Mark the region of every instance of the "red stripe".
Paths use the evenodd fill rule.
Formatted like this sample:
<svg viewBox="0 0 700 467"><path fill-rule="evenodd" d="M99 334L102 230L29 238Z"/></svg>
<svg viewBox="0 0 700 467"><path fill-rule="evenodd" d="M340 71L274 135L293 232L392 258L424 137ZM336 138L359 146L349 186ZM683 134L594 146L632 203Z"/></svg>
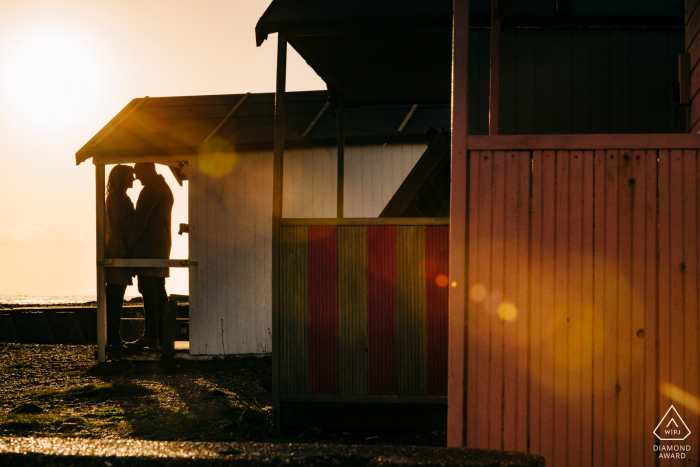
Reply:
<svg viewBox="0 0 700 467"><path fill-rule="evenodd" d="M397 321L397 274L396 251L396 226L368 226L367 231L367 279L368 307L367 311L368 345L368 393L374 395L398 395Z"/></svg>
<svg viewBox="0 0 700 467"><path fill-rule="evenodd" d="M310 394L337 394L339 390L338 377L338 301L337 297L338 283L337 244L337 227L309 227L308 241L309 261L309 390Z"/></svg>
<svg viewBox="0 0 700 467"><path fill-rule="evenodd" d="M448 293L449 241L449 227L445 226L425 227L426 283L427 315L427 379L428 396L447 396L447 390Z"/></svg>

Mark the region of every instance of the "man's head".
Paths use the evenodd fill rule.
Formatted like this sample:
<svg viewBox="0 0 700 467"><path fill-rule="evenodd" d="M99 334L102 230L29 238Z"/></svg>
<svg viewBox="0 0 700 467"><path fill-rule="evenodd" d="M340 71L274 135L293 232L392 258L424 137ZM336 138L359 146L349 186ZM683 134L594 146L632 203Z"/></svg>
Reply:
<svg viewBox="0 0 700 467"><path fill-rule="evenodd" d="M146 184L156 176L157 176L154 163L150 162L151 163L136 163L134 166L134 172L135 178L139 180L143 186Z"/></svg>

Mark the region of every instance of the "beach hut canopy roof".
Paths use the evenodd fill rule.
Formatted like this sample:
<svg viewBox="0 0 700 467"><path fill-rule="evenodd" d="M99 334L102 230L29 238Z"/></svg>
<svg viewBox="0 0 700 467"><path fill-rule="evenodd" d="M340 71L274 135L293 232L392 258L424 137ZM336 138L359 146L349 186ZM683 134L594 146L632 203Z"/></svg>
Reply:
<svg viewBox="0 0 700 467"><path fill-rule="evenodd" d="M288 41L327 84L332 99L342 93L348 106L372 103L449 103L451 90L452 0L274 0L256 25L256 41L259 46L271 33L284 32ZM626 28L653 27L683 27L682 1L678 0L552 0L500 1L510 11L503 21L503 27L583 28L594 27ZM471 0L470 21L473 27L489 27L491 0Z"/></svg>
<svg viewBox="0 0 700 467"><path fill-rule="evenodd" d="M76 164L95 156L113 156L132 157L136 160L140 156L197 154L216 145L238 151L255 150L269 150L273 149L274 93L140 98L134 99L76 153ZM418 106L402 131L397 131L411 110L412 105L373 105L346 110L346 145L420 142L430 127L450 129L450 110L448 105L432 105ZM337 142L336 112L331 106L325 107L329 97L327 91L287 92L285 119L285 144L287 148L302 147L335 146ZM309 128L324 107L326 109L310 130ZM245 98L244 102L230 114L240 101Z"/></svg>

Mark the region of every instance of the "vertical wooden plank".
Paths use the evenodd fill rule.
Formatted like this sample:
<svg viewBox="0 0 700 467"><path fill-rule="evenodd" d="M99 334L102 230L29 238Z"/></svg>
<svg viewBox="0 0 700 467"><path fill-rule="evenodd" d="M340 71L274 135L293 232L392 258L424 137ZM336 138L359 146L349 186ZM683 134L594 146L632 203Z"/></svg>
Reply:
<svg viewBox="0 0 700 467"><path fill-rule="evenodd" d="M197 211L198 195L198 183L200 175L197 168L197 158L189 159L188 202L188 222L189 226L188 241L188 258L190 262L198 263L197 239L201 232ZM198 306L198 281L197 274L198 266L191 265L188 270L189 294L189 331L190 343L189 354L192 355L198 354L199 338L199 322L198 318L200 310Z"/></svg>
<svg viewBox="0 0 700 467"><path fill-rule="evenodd" d="M279 378L280 374L279 355L280 281L280 228L279 223L282 213L284 134L284 130L286 70L286 55L287 47L286 34L281 32L278 34L277 55L277 67L275 95L273 179L272 188L273 195L272 210L272 265L271 270L272 292L272 349L273 353L272 364L272 385L273 421L278 433L281 428L280 421L280 403Z"/></svg>
<svg viewBox="0 0 700 467"><path fill-rule="evenodd" d="M290 149L285 152L285 163L283 168L285 184L283 195L283 212L282 216L285 218L295 218L299 217L298 212L300 205L301 192L305 188L302 184L302 166L301 149Z"/></svg>
<svg viewBox="0 0 700 467"><path fill-rule="evenodd" d="M397 352L397 310L396 227L394 226L368 226L367 231L367 281L368 304L367 308L368 348L368 393L372 395L396 395L398 391Z"/></svg>
<svg viewBox="0 0 700 467"><path fill-rule="evenodd" d="M344 227L338 227L338 305L339 327L339 354L340 394L367 394L367 272L366 227Z"/></svg>
<svg viewBox="0 0 700 467"><path fill-rule="evenodd" d="M479 248L479 235L481 227L479 223L481 210L480 199L480 162L482 158L481 153L477 151L471 151L469 155L469 180L468 259L468 284L467 317L466 321L467 335L466 366L467 370L466 381L466 411L465 421L466 441L465 446L469 448L475 448L478 429L476 424L478 403L477 398L477 387L481 381L477 379L479 373L477 369L479 364L478 355L479 342L478 325L479 318L478 314L479 304L484 298L476 293L479 286Z"/></svg>
<svg viewBox="0 0 700 467"><path fill-rule="evenodd" d="M603 316L604 330L604 378L603 383L604 425L605 429L604 450L606 459L617 459L617 446L618 408L617 404L618 384L617 375L618 329L618 245L619 233L618 229L619 203L619 156L618 151L608 150L606 154L605 177L605 235L604 272L605 276Z"/></svg>
<svg viewBox="0 0 700 467"><path fill-rule="evenodd" d="M465 395L464 391L465 351L465 315L467 268L466 248L468 221L467 191L469 186L468 157L466 141L468 131L469 35L470 26L469 17L469 0L454 3L453 28L453 67L451 149L451 195L450 216L451 220L450 239L449 281L450 285L449 300L449 338L450 346L448 356L448 396L447 445L451 447L463 447L465 443Z"/></svg>
<svg viewBox="0 0 700 467"><path fill-rule="evenodd" d="M594 157L594 244L593 271L594 279L592 292L593 296L592 322L593 326L593 346L592 350L593 368L593 465L603 465L605 457L604 447L605 429L604 404L604 344L606 335L605 328L605 312L604 308L605 284L605 211L606 201L605 180L606 154L604 150L596 150Z"/></svg>
<svg viewBox="0 0 700 467"><path fill-rule="evenodd" d="M309 341L308 337L309 315L309 287L308 276L309 272L308 253L308 227L302 226L295 227L290 226L281 228L280 245L280 346L281 376L280 381L282 394L307 394L309 390Z"/></svg>
<svg viewBox="0 0 700 467"><path fill-rule="evenodd" d="M398 338L398 385L399 395L407 395L414 396L427 395L427 363L426 294L424 278L426 277L425 264L425 237L424 226L398 226L396 230L397 272L397 316Z"/></svg>
<svg viewBox="0 0 700 467"><path fill-rule="evenodd" d="M303 148L302 150L305 156L310 157L312 169L311 174L311 187L312 191L311 200L311 217L316 218L324 217L324 186L327 182L324 170L324 165L323 154L316 148Z"/></svg>
<svg viewBox="0 0 700 467"><path fill-rule="evenodd" d="M105 257L105 165L95 165L96 207L96 277L97 283L96 288L97 302L96 306L97 336L97 356L99 362L106 362L106 357L105 352L107 329L106 328L106 318L105 273L103 264Z"/></svg>
<svg viewBox="0 0 700 467"><path fill-rule="evenodd" d="M660 231L661 226L657 221L658 206L657 201L661 195L658 176L657 150L648 150L644 159L643 169L645 180L645 224L646 232L645 257L646 266L644 296L644 325L645 335L643 339L644 343L645 375L644 427L657 426L659 413L658 404L659 385L657 377L658 373L658 328L659 305L657 292L659 288L659 273L657 255L660 251L657 247L657 230ZM657 439L647 428L644 433L644 446L656 444ZM656 462L653 454L647 453L644 457L644 465L651 467Z"/></svg>
<svg viewBox="0 0 700 467"><path fill-rule="evenodd" d="M619 153L619 177L618 194L619 198L618 225L618 307L617 326L618 332L617 355L617 404L618 408L617 439L618 465L629 465L631 452L630 439L631 427L631 412L632 380L630 379L632 354L631 327L631 274L632 232L632 209L633 205L631 175L632 151L622 150Z"/></svg>
<svg viewBox="0 0 700 467"><path fill-rule="evenodd" d="M224 176L217 177L215 188L216 192L215 226L216 238L216 287L217 315L218 319L216 325L219 336L217 340L217 354L222 354L233 353L232 349L228 348L227 309L226 303L227 299L227 252L229 251L225 242L227 234L226 213L226 185Z"/></svg>
<svg viewBox="0 0 700 467"><path fill-rule="evenodd" d="M386 146L382 147L380 146L381 153L382 177L381 183L382 199L380 212L381 212L394 194L396 190L393 186L392 180L393 176L393 162L391 148Z"/></svg>
<svg viewBox="0 0 700 467"><path fill-rule="evenodd" d="M543 151L542 182L542 222L541 233L542 237L541 252L541 336L540 415L540 450L539 454L545 457L547 463L552 464L554 460L555 414L555 355L556 349L554 344L555 336L555 296L554 289L556 285L555 254L555 238L556 160L556 153L552 151Z"/></svg>
<svg viewBox="0 0 700 467"><path fill-rule="evenodd" d="M501 151L494 151L493 157L492 186L492 195L491 270L491 297L489 297L488 312L490 319L490 359L489 424L489 449L503 449L503 437L504 345L504 324L498 317L498 309L504 299L504 256L505 218L505 153Z"/></svg>
<svg viewBox="0 0 700 467"><path fill-rule="evenodd" d="M570 153L566 151L557 151L556 157L555 202L554 267L554 283L553 332L552 337L554 348L553 388L554 410L553 443L554 449L552 465L567 465L567 439L569 434L567 430L567 402L568 392L567 381L569 365L569 357L567 343L572 337L570 328L568 295L570 266L569 259L569 161Z"/></svg>
<svg viewBox="0 0 700 467"><path fill-rule="evenodd" d="M683 324L684 332L684 391L697 397L698 393L698 296L698 218L697 214L698 204L698 167L696 150L686 150L683 155L684 227L684 259L683 263L685 267L681 266L681 272L683 276L683 290L685 295L684 306L684 320ZM691 409L692 403L688 396L683 402L684 408L684 421L689 426L698 426L698 414ZM693 432L687 440L692 445L694 449L698 448L697 433Z"/></svg>
<svg viewBox="0 0 700 467"><path fill-rule="evenodd" d="M406 177L403 171L402 150L403 149L402 145L391 145L389 149L391 153L392 166L391 181L391 185L392 195L393 195Z"/></svg>
<svg viewBox="0 0 700 467"><path fill-rule="evenodd" d="M670 164L670 193L669 197L670 205L670 296L671 300L670 305L670 374L669 383L680 388L685 388L684 368L685 360L683 340L684 332L684 292L683 287L684 275L687 270L683 268L684 262L684 240L683 236L684 226L683 163L684 151L671 151ZM682 409L678 409L681 416L685 415ZM663 380L659 383L664 384Z"/></svg>
<svg viewBox="0 0 700 467"><path fill-rule="evenodd" d="M671 240L670 191L672 186L671 181L671 159L679 156L681 152L677 151L659 150L658 200L658 256L659 260L658 289L658 313L656 320L658 327L658 334L657 385L671 380L670 370L672 365L671 356L671 343L672 339L671 330ZM655 415L659 421L672 401L665 394L660 393Z"/></svg>
<svg viewBox="0 0 700 467"><path fill-rule="evenodd" d="M553 131L553 109L554 105L552 92L553 86L553 37L554 31L550 30L540 29L534 36L534 100L533 104L534 110L534 134L551 134Z"/></svg>
<svg viewBox="0 0 700 467"><path fill-rule="evenodd" d="M535 42L534 38L537 30L533 29L516 29L517 40L516 45L517 50L516 57L517 63L516 65L517 69L515 109L515 134L533 134L535 117L534 111L535 107L535 72L534 68Z"/></svg>
<svg viewBox="0 0 700 467"><path fill-rule="evenodd" d="M582 337L581 354L581 466L588 466L593 464L593 435L594 365L595 344L594 335L594 318L596 311L594 305L594 200L594 153L586 150L583 154L582 216L582 290L581 333Z"/></svg>
<svg viewBox="0 0 700 467"><path fill-rule="evenodd" d="M209 187L209 177L204 173L200 173L200 177L198 183L200 190L198 198L198 216L200 224L201 233L198 237L198 250L200 257L198 269L199 309L199 334L200 338L199 355L209 355L209 335L208 304L207 299L208 289L207 287L209 275L209 258L207 252L208 234L207 217L207 202Z"/></svg>
<svg viewBox="0 0 700 467"><path fill-rule="evenodd" d="M236 302L238 301L237 288L237 284L238 264L236 260L236 240L238 217L240 214L239 206L241 197L239 193L239 183L237 183L238 173L238 168L236 166L225 178L226 187L225 192L225 203L227 208L226 215L226 230L222 238L224 239L227 251L226 262L226 286L228 291L225 302L226 310L226 326L227 330L226 335L229 344L228 347L230 352L235 353L239 353L237 335L237 317ZM272 207L271 202L268 208L268 212L271 216ZM190 235L192 235L192 229L190 225Z"/></svg>
<svg viewBox="0 0 700 467"><path fill-rule="evenodd" d="M255 266L254 262L255 234L254 226L255 212L254 203L246 202L246 198L251 196L258 188L254 183L255 153L247 153L241 158L244 181L243 185L244 191L243 208L241 214L241 219L244 224L242 231L242 237L238 237L242 248L238 250L242 257L241 263L244 264L245 289L242 295L242 299L239 304L244 325L243 333L244 353L253 353L256 347L255 328L256 311L255 306Z"/></svg>
<svg viewBox="0 0 700 467"><path fill-rule="evenodd" d="M344 189L345 170L345 97L341 94L338 100L337 127L336 171L336 214L338 218L344 217L344 200L345 188Z"/></svg>
<svg viewBox="0 0 700 467"><path fill-rule="evenodd" d="M531 259L530 274L531 278L530 293L530 369L529 414L530 420L529 425L530 435L528 452L538 454L542 453L542 413L541 409L542 367L542 289L543 285L542 276L543 267L542 262L543 188L544 155L542 151L533 151L532 170L532 194L531 241Z"/></svg>
<svg viewBox="0 0 700 467"><path fill-rule="evenodd" d="M259 319L262 317L263 321L264 344L266 353L272 352L272 305L272 285L270 279L272 276L272 239L270 233L272 230L272 211L273 193L272 189L273 161L273 154L267 151L260 154L260 159L264 161L263 178L262 186L267 187L261 190L262 196L260 200L262 221L260 229L260 234L263 238L264 252L263 258L264 264L264 274L261 280L261 285L263 289L264 305L262 309L268 311L258 315Z"/></svg>
<svg viewBox="0 0 700 467"><path fill-rule="evenodd" d="M568 379L567 384L568 393L567 402L567 465L572 467L581 465L582 449L581 440L582 428L581 424L582 397L582 346L585 335L582 321L584 296L582 292L583 266L583 240L582 236L584 216L583 201L583 153L579 151L571 151L569 158L569 218L568 241L569 260L568 275L568 324L569 332L567 340L568 361L567 366Z"/></svg>
<svg viewBox="0 0 700 467"><path fill-rule="evenodd" d="M358 200L361 208L361 147L357 146L349 146L345 148L345 188L344 213L346 217L359 217L358 206Z"/></svg>
<svg viewBox="0 0 700 467"><path fill-rule="evenodd" d="M232 175L232 195L234 199L232 206L234 221L231 226L234 238L231 246L234 250L232 255L234 266L232 295L230 299L230 314L234 315L235 325L232 339L236 353L245 353L246 339L245 303L246 274L245 247L246 211L248 187L245 169L245 162L248 158L247 152L239 153L239 161Z"/></svg>
<svg viewBox="0 0 700 467"><path fill-rule="evenodd" d="M519 227L519 214L518 209L520 192L519 187L520 169L519 152L506 152L504 163L505 178L504 191L503 232L502 243L504 252L503 261L503 298L496 311L498 317L502 323L503 333L503 412L502 445L504 450L512 451L516 449L518 375L518 355L517 326L521 318L518 314L518 255L520 246L518 241Z"/></svg>
<svg viewBox="0 0 700 467"><path fill-rule="evenodd" d="M309 230L309 366L309 393L314 394L338 394L338 269L337 238L337 226L311 226Z"/></svg>
<svg viewBox="0 0 700 467"><path fill-rule="evenodd" d="M449 226L425 226L425 281L427 310L426 308L427 340L427 394L431 396L447 396L447 390L448 311L449 242Z"/></svg>
<svg viewBox="0 0 700 467"><path fill-rule="evenodd" d="M645 283L647 272L646 246L647 241L646 222L646 151L636 150L631 155L631 171L628 182L631 198L631 251L630 264L631 272L630 276L631 282L631 366L630 379L631 386L630 449L630 465L644 465L644 458L650 456L646 453L649 439L645 434L645 401L646 384L645 373L645 346L647 341L645 326ZM623 177L622 189L624 194L625 188L625 181Z"/></svg>
<svg viewBox="0 0 700 467"><path fill-rule="evenodd" d="M489 150L480 152L479 177L479 209L477 251L477 262L479 266L477 273L477 285L481 292L481 299L476 308L477 320L474 334L470 333L470 338L475 335L477 342L477 379L476 396L477 403L476 412L476 442L474 447L481 449L489 449L490 394L498 389L491 387L490 363L490 317L487 298L492 292L491 282L492 276L491 238L492 234L492 188L493 178L492 169L494 156Z"/></svg>
<svg viewBox="0 0 700 467"><path fill-rule="evenodd" d="M628 86L630 90L630 120L629 131L632 133L649 133L650 129L650 119L652 112L650 112L650 78L651 68L658 67L658 62L650 62L649 58L650 35L648 30L631 30L629 33L629 54L630 72L628 80Z"/></svg>
<svg viewBox="0 0 700 467"><path fill-rule="evenodd" d="M338 151L336 147L326 148L324 152L325 170L325 178L326 180L324 198L324 217L333 218L337 216L338 202L338 181L336 172L338 165Z"/></svg>
<svg viewBox="0 0 700 467"><path fill-rule="evenodd" d="M372 197L373 201L371 215L367 217L378 217L384 207L382 185L383 187L382 152L382 146L371 146L372 174Z"/></svg>
<svg viewBox="0 0 700 467"><path fill-rule="evenodd" d="M217 246L217 212L218 208L217 189L217 180L213 175L209 174L207 176L208 181L206 191L206 230L208 237L206 252L206 267L208 280L204 289L207 303L207 320L206 327L207 331L208 353L210 355L220 354L221 344L221 339L219 334L221 317L219 311L218 296L216 289L218 285L217 266L218 255Z"/></svg>
<svg viewBox="0 0 700 467"><path fill-rule="evenodd" d="M629 133L630 129L630 47L629 30L611 30L610 35L610 93L609 97L610 103L610 133Z"/></svg>
<svg viewBox="0 0 700 467"><path fill-rule="evenodd" d="M553 133L558 134L567 134L572 133L572 117L574 110L572 107L572 82L571 78L572 64L572 31L565 29L558 29L554 31L554 53L553 86L552 90L553 98Z"/></svg>
<svg viewBox="0 0 700 467"><path fill-rule="evenodd" d="M529 269L530 251L530 192L532 159L529 151L520 151L515 158L518 159L517 194L517 292L515 303L517 312L516 321L516 348L517 352L516 359L516 434L514 450L527 452L530 435L528 423L529 419L529 382L530 374L528 365L530 348L529 329L531 321L531 314L528 306L530 279Z"/></svg>
<svg viewBox="0 0 700 467"><path fill-rule="evenodd" d="M372 171L373 173L372 158L372 146L362 146L362 191L363 195L362 202L362 215L359 217L372 217L373 207L373 197L372 182L373 178Z"/></svg>
<svg viewBox="0 0 700 467"><path fill-rule="evenodd" d="M308 218L314 217L314 199L315 195L314 188L314 165L313 154L308 148L298 149L298 150L301 155L301 168L302 172L300 182L302 188L301 191L299 206L297 212L297 217Z"/></svg>
<svg viewBox="0 0 700 467"><path fill-rule="evenodd" d="M591 37L592 31L589 29L576 29L571 32L572 36L572 88L574 91L572 94L572 105L575 110L572 114L572 133L577 134L586 134L591 133L591 76L590 72L591 66Z"/></svg>
<svg viewBox="0 0 700 467"><path fill-rule="evenodd" d="M611 129L610 122L611 118L610 109L611 104L610 93L610 39L611 31L606 29L596 29L590 31L591 43L590 94L591 118L591 133L595 134L610 133Z"/></svg>

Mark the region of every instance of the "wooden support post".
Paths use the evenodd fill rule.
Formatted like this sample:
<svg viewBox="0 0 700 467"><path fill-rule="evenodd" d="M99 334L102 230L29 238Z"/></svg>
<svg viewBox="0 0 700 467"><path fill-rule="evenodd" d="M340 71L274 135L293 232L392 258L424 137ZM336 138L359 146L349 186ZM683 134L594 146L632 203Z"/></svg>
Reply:
<svg viewBox="0 0 700 467"><path fill-rule="evenodd" d="M500 58L501 14L499 7L499 0L491 0L491 18L490 41L490 88L489 111L489 135L499 135L499 116L500 94Z"/></svg>
<svg viewBox="0 0 700 467"><path fill-rule="evenodd" d="M105 272L103 263L105 258L105 165L95 165L96 183L96 232L97 296L97 357L99 362L106 362L105 350L106 340L106 321Z"/></svg>
<svg viewBox="0 0 700 467"><path fill-rule="evenodd" d="M190 324L199 317L198 278L198 252L197 247L199 231L197 208L196 188L199 183L199 165L196 158L191 158L188 162L190 166L187 200L188 198L188 258L190 262L188 269L189 311ZM193 339L190 333L189 355L199 354L199 338ZM196 341L196 346L191 344ZM192 324L189 329L192 330Z"/></svg>
<svg viewBox="0 0 700 467"><path fill-rule="evenodd" d="M448 362L448 405L447 446L452 447L465 447L465 395L466 339L465 305L467 281L466 268L468 260L467 255L467 227L468 211L467 207L468 179L467 137L468 123L468 61L469 39L469 0L454 0L453 38L452 109L452 139L450 229L449 301Z"/></svg>
<svg viewBox="0 0 700 467"><path fill-rule="evenodd" d="M338 147L337 154L337 218L343 218L344 216L343 210L344 206L344 156L345 134L345 97L341 94L339 98L338 105L337 132L337 143Z"/></svg>
<svg viewBox="0 0 700 467"><path fill-rule="evenodd" d="M272 351L273 355L272 364L272 387L273 421L277 431L281 430L280 421L280 350L279 341L280 331L279 327L280 315L280 221L282 209L284 137L286 62L287 41L285 33L279 32L278 37L276 89L275 94L274 132L273 184L272 250Z"/></svg>

